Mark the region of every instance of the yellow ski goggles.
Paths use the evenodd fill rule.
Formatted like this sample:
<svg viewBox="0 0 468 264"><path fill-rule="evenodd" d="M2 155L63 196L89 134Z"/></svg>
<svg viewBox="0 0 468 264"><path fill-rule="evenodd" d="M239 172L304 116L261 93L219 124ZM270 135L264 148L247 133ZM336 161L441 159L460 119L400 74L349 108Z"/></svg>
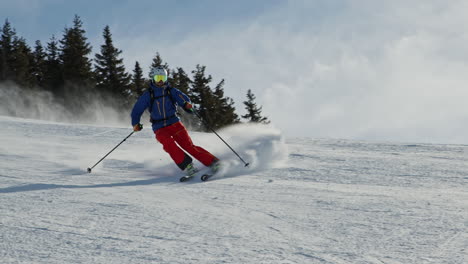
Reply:
<svg viewBox="0 0 468 264"><path fill-rule="evenodd" d="M153 78L156 83L162 81L162 82L166 82L167 80L167 75L155 75Z"/></svg>

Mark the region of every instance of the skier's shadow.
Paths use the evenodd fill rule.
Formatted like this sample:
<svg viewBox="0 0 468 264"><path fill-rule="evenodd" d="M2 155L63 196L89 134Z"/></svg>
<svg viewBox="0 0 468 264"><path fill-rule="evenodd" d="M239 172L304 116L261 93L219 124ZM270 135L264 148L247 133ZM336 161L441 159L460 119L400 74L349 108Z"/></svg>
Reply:
<svg viewBox="0 0 468 264"><path fill-rule="evenodd" d="M49 184L30 184L15 186L4 188L0 188L0 193L11 193L33 191L45 190L60 189L75 189L98 188L125 187L132 186L138 186L149 185L167 182L176 182L174 177L169 176L167 177L162 177L147 179L126 182L112 183L105 184L85 185L71 185Z"/></svg>
<svg viewBox="0 0 468 264"><path fill-rule="evenodd" d="M77 185L79 184L46 184L40 183L30 184L26 184L15 186L8 187L4 188L0 188L0 193L14 193L19 192L38 191L42 190L65 189L71 189L104 188L121 187L140 186L158 184L167 183L169 184L178 182L178 178L170 174L162 174L160 173L157 175L150 171L144 171L141 173L143 177L147 176L147 179L143 179L131 181L99 184ZM62 174L62 177L85 176L90 174L81 170L75 170L68 170L68 173Z"/></svg>

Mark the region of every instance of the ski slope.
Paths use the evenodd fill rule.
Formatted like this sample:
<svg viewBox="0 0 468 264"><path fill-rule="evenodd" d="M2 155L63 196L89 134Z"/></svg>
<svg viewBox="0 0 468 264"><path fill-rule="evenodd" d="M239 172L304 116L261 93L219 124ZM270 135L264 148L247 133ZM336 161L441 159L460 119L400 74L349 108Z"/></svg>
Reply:
<svg viewBox="0 0 468 264"><path fill-rule="evenodd" d="M155 140L151 131L147 128L131 137L89 174L85 171L130 133L130 128L106 127L64 124L4 117L0 117L0 263L338 263L468 263L468 146L446 145L377 143L342 140L299 138L284 140L278 130L270 127L241 125L218 132L252 165L245 169L235 155L213 134L191 133L194 142L206 148L225 161L224 175L204 183L197 179L187 183L179 183L180 172Z"/></svg>

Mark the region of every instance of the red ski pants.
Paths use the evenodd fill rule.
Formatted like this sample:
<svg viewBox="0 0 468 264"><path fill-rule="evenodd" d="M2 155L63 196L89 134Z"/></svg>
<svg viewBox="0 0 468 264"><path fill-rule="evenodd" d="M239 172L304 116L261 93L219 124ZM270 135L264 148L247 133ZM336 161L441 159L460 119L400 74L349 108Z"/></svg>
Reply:
<svg viewBox="0 0 468 264"><path fill-rule="evenodd" d="M183 150L187 151L189 154L206 166L211 165L213 161L217 160L217 158L203 148L194 145L185 127L180 121L169 126L159 129L155 131L156 139L163 145L163 149L169 154L176 164L183 170L184 170L186 166L192 162L192 160Z"/></svg>

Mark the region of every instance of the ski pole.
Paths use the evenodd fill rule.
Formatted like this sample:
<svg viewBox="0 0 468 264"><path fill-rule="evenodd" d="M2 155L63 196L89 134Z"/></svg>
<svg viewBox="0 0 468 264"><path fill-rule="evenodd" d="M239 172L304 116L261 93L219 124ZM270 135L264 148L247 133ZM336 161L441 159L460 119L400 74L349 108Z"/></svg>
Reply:
<svg viewBox="0 0 468 264"><path fill-rule="evenodd" d="M234 154L236 154L239 159L244 163L245 167L246 167L250 164L246 162L242 159L242 158L227 142L220 136L218 134L214 129L209 126L206 122L198 113L195 109L192 108L192 109L195 114L204 124L207 128L208 128L226 144Z"/></svg>
<svg viewBox="0 0 468 264"><path fill-rule="evenodd" d="M118 147L131 136L132 136L135 131L133 131L124 139L116 146L102 158L95 164L90 168L87 168L87 172L90 173L91 173L92 169L97 165L103 160L112 152Z"/></svg>

